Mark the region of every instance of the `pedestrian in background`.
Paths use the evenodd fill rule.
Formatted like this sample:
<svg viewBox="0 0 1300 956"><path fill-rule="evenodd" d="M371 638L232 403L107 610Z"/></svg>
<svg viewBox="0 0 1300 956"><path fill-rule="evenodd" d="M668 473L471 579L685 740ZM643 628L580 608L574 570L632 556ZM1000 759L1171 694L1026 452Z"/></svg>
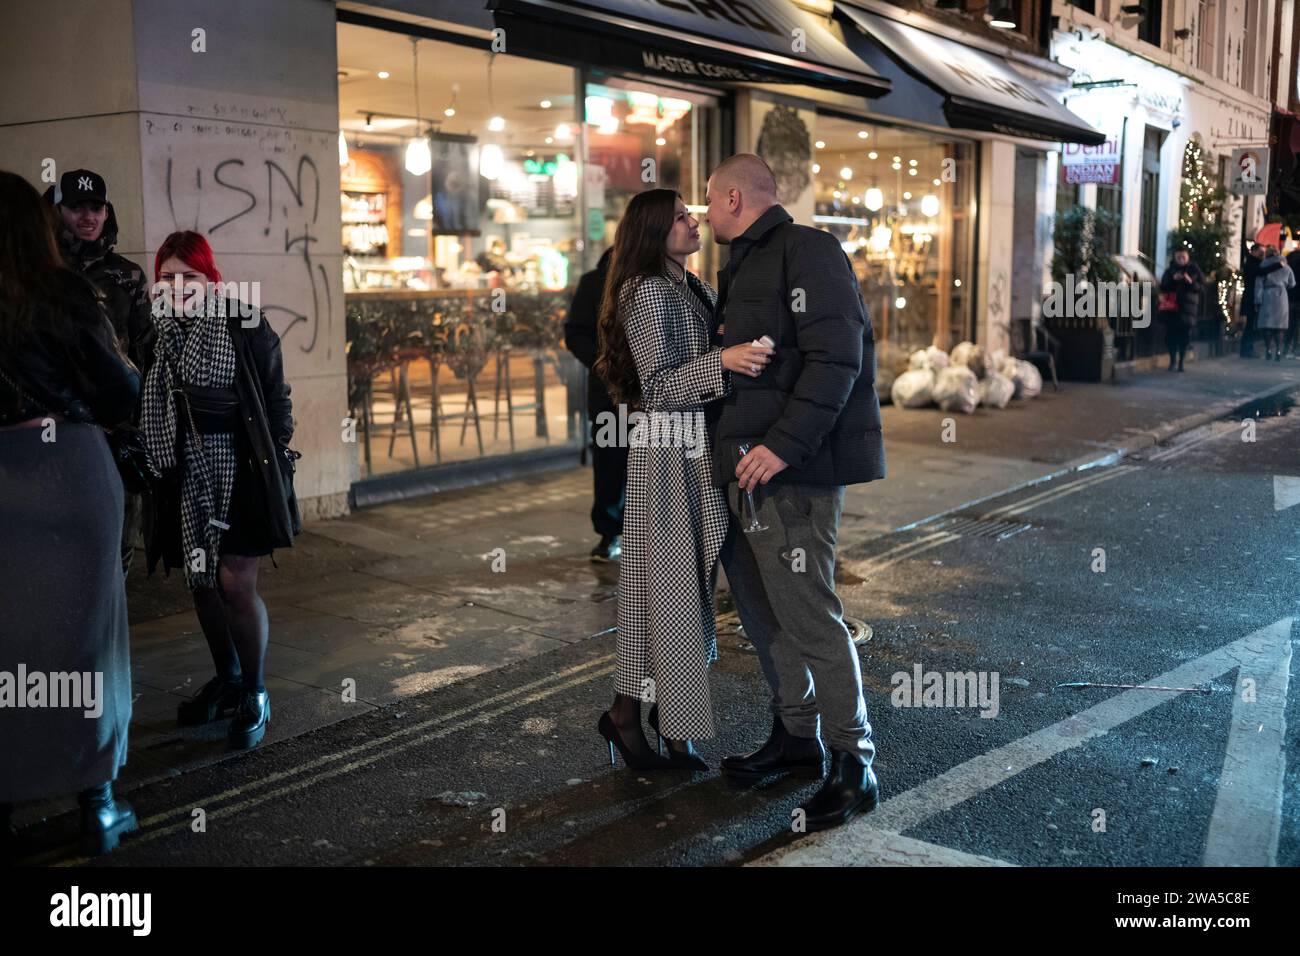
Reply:
<svg viewBox="0 0 1300 956"><path fill-rule="evenodd" d="M1264 254L1264 247L1257 243L1250 243L1241 263L1241 273L1243 288L1241 307L1243 326L1239 349L1240 358L1255 358L1254 343L1257 332L1256 324L1257 316L1255 301L1255 281L1259 273L1259 264Z"/></svg>
<svg viewBox="0 0 1300 956"><path fill-rule="evenodd" d="M0 627L0 672L44 674L49 688L59 672L80 681L82 701L51 706L0 706L0 841L13 843L12 803L79 793L82 852L101 855L116 847L121 835L137 827L131 806L113 797L113 783L126 760L132 697L126 600L120 553L123 518L123 486L104 433L132 415L140 385L139 375L121 351L112 325L100 307L94 286L66 267L55 241L53 216L36 189L15 173L0 172L0 369L0 563L4 566L3 623Z"/></svg>
<svg viewBox="0 0 1300 956"><path fill-rule="evenodd" d="M1261 274L1256 280L1257 326L1265 336L1266 350L1265 360L1281 361L1284 342L1290 319L1290 307L1288 291L1296 286L1295 276L1286 261L1282 259L1276 246L1269 245L1261 265ZM1276 265L1276 269L1269 268Z"/></svg>
<svg viewBox="0 0 1300 956"><path fill-rule="evenodd" d="M118 225L113 207L107 198L107 186L103 177L87 168L63 173L58 183L46 192L59 217L57 236L62 255L71 268L85 276L101 293L103 305L123 350L142 375L146 374L151 359L154 331L150 314L149 283L143 268L113 251L118 237ZM123 574L128 573L141 529L140 495L126 492L121 557ZM138 409L131 416L138 421Z"/></svg>
<svg viewBox="0 0 1300 956"><path fill-rule="evenodd" d="M729 392L732 373L756 377L770 359L770 348L746 343L726 350L710 347L715 292L686 268L686 259L700 248L698 223L675 190L652 189L633 196L618 227L600 310L597 373L606 382L613 400L650 416L676 415L690 423L690 445L684 439L686 429L648 427L650 434L677 433L683 441L630 441L623 555L618 588L616 691L613 706L599 718L598 731L632 769L708 769L691 742L715 735L707 667L717 659L714 596L717 562L727 529L726 501L714 482L703 408ZM653 730L669 743L669 758L659 757L649 749L640 725L641 700L654 700L648 719Z"/></svg>
<svg viewBox="0 0 1300 956"><path fill-rule="evenodd" d="M207 240L196 232L178 232L165 238L155 257L155 282L167 285L154 309L158 333L154 363L145 381L141 417L145 441L160 481L147 496L145 512L146 558L150 574L161 558L165 569L182 567L217 673L194 697L177 708L180 724L206 724L234 711L227 738L232 749L251 748L263 738L271 714L264 673L269 627L265 604L257 591L258 558L290 546L300 527L292 482L295 454L288 447L294 430L289 385L284 381L280 339L261 312L222 295L222 280Z"/></svg>
<svg viewBox="0 0 1300 956"><path fill-rule="evenodd" d="M1179 248L1173 252L1172 261L1163 274L1160 283L1161 295L1159 305L1160 314L1166 330L1166 343L1170 358L1169 371L1184 371L1184 362L1192 331L1198 324L1204 275L1200 269L1191 259L1187 248Z"/></svg>
<svg viewBox="0 0 1300 956"><path fill-rule="evenodd" d="M582 276L575 291L566 319L564 329L566 347L589 371L587 378L587 414L594 439L599 439L599 416L607 413L616 415L617 411L608 389L598 375L590 372L598 356L597 325L599 309L613 247L602 254L595 268ZM618 559L621 554L621 540L626 499L628 448L623 442L610 443L594 440L592 444L593 490L592 525L600 540L590 553L592 562L606 562Z"/></svg>
<svg viewBox="0 0 1300 956"><path fill-rule="evenodd" d="M1289 324L1285 344L1288 355L1293 359L1300 358L1297 352L1297 339L1300 334L1300 280L1288 288L1289 308ZM1296 244L1285 258L1286 263L1294 276L1300 275L1300 244Z"/></svg>

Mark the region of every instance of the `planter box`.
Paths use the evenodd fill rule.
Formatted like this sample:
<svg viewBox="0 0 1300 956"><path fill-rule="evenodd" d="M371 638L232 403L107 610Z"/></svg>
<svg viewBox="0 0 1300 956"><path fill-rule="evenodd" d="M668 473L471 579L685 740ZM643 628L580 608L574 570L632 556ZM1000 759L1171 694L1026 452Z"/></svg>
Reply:
<svg viewBox="0 0 1300 956"><path fill-rule="evenodd" d="M1059 342L1059 351L1056 358L1059 378L1072 381L1097 382L1110 381L1114 374L1115 352L1113 331L1105 318L1053 318L1045 320L1045 327Z"/></svg>

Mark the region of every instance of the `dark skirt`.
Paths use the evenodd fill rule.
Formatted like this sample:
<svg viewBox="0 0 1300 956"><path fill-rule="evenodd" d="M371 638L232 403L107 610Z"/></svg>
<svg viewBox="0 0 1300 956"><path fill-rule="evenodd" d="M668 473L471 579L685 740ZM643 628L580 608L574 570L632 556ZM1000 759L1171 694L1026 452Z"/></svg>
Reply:
<svg viewBox="0 0 1300 956"><path fill-rule="evenodd" d="M219 545L220 555L251 556L264 556L272 554L273 548L270 531L270 521L264 499L259 490L259 481L246 440L241 435L237 437L236 452L238 468L232 489L230 505L224 520L230 527L222 532ZM180 484L178 478L163 483L151 492L157 497L155 510L165 566L170 569L183 568L183 548L181 522Z"/></svg>
<svg viewBox="0 0 1300 956"><path fill-rule="evenodd" d="M123 489L101 428L93 425L63 422L56 425L55 441L42 442L42 428L0 430L0 560L5 568L3 621L0 625L0 677L12 692L20 667L28 676L23 701L34 702L32 675L41 674L51 692L57 683L61 692L38 707L0 706L0 803L67 795L115 779L126 759L132 700L127 609L120 553L124 503ZM80 702L73 699L74 686L82 692ZM90 675L74 683L72 675Z"/></svg>

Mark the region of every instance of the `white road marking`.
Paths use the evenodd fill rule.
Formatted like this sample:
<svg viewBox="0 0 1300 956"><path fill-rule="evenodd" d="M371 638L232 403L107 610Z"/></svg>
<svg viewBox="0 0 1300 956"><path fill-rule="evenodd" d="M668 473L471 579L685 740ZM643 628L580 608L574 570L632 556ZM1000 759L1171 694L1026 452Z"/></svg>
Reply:
<svg viewBox="0 0 1300 956"><path fill-rule="evenodd" d="M855 865L864 866L926 867L935 866L962 867L1008 867L1016 865L1003 860L972 854L908 837L887 830L863 830ZM823 864L815 859L805 857L786 858L781 861L781 866L815 866Z"/></svg>
<svg viewBox="0 0 1300 956"><path fill-rule="evenodd" d="M1274 499L1274 511L1285 510L1300 503L1300 477L1275 475L1273 479Z"/></svg>
<svg viewBox="0 0 1300 956"><path fill-rule="evenodd" d="M1260 701L1240 716L1254 720L1262 740L1246 742L1240 732L1230 733L1219 797L1225 801L1220 828L1212 828L1206 851L1230 841L1240 862L1242 852L1251 853L1256 865L1274 865L1281 812L1281 786L1285 767L1283 718L1286 684L1275 676L1289 667L1292 618L1286 618L1149 680L1155 684L1194 687L1240 667L1243 676L1255 675ZM870 850L880 844L870 831L903 833L1032 767L1094 739L1172 699L1168 692L1128 690L1080 713L961 764L892 799L887 799L872 813L833 830L815 834L754 861L751 865L871 865ZM1223 784L1227 783L1232 795L1224 797Z"/></svg>
<svg viewBox="0 0 1300 956"><path fill-rule="evenodd" d="M1134 470L1136 466L1125 465L1112 468L1100 473L1054 488L1049 489L1024 499L986 513L983 517L987 520L994 520L1031 510L1039 506L1120 476Z"/></svg>
<svg viewBox="0 0 1300 956"><path fill-rule="evenodd" d="M1251 656L1242 658L1234 694L1230 732L1203 860L1205 866L1270 866L1275 864L1281 827L1283 788L1285 772L1286 707L1291 657L1290 629L1273 626L1246 639ZM1246 681L1254 683L1247 695Z"/></svg>

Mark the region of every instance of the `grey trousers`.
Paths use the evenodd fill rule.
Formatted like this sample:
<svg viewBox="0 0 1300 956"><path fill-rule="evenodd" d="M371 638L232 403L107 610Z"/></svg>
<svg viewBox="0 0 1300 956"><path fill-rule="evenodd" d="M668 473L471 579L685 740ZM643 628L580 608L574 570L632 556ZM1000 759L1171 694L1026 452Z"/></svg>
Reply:
<svg viewBox="0 0 1300 956"><path fill-rule="evenodd" d="M764 675L773 691L772 709L791 735L817 737L820 717L822 737L831 748L854 754L869 765L875 752L863 691L857 652L842 618L843 607L834 589L835 549L845 487L791 484L761 486L753 493L760 522L768 526L764 531L745 533L744 495L736 481L727 486L731 526L720 558L746 635L755 646Z"/></svg>

